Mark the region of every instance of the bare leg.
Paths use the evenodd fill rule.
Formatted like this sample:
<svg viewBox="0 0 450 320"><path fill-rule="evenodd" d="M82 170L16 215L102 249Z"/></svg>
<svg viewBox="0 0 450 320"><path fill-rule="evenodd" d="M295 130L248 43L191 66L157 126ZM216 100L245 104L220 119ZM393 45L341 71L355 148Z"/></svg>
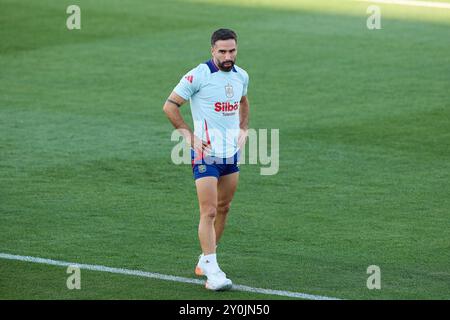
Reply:
<svg viewBox="0 0 450 320"><path fill-rule="evenodd" d="M214 226L217 210L217 178L213 177L205 177L195 180L200 210L200 219L198 232L201 248L205 256L216 252L216 236Z"/></svg>
<svg viewBox="0 0 450 320"><path fill-rule="evenodd" d="M218 243L223 233L231 203L235 192L237 188L239 176L239 172L238 172L220 177L218 181L217 202L217 209L215 221L214 225L216 241L216 245Z"/></svg>

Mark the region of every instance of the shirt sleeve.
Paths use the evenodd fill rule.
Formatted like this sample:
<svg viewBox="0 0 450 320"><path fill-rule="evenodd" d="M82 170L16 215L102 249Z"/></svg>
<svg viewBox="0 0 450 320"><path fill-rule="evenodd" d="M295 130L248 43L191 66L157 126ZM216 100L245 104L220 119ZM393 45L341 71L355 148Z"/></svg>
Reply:
<svg viewBox="0 0 450 320"><path fill-rule="evenodd" d="M245 73L243 88L243 91L242 96L247 96L247 92L249 81L249 77L247 73Z"/></svg>
<svg viewBox="0 0 450 320"><path fill-rule="evenodd" d="M199 72L199 67L196 67L183 76L178 84L173 91L185 100L189 100L195 93L199 91L200 87L201 79L201 72Z"/></svg>

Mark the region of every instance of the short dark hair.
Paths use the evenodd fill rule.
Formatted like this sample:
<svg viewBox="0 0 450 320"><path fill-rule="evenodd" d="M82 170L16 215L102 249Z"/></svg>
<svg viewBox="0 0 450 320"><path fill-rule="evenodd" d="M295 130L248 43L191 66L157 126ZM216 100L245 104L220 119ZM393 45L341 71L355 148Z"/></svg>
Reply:
<svg viewBox="0 0 450 320"><path fill-rule="evenodd" d="M234 39L236 42L237 44L237 35L233 30L229 29L225 29L221 28L213 32L213 33L211 37L211 46L214 46L215 42L219 40L225 40Z"/></svg>

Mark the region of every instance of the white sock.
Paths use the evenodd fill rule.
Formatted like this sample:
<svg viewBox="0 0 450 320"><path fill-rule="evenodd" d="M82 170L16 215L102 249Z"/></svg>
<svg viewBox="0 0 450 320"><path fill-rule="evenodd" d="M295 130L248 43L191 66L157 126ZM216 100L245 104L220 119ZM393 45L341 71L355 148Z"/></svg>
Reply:
<svg viewBox="0 0 450 320"><path fill-rule="evenodd" d="M217 257L215 253L214 254L204 255L201 258L201 262L203 266L206 270L207 272L211 271L215 271L219 269L219 267L217 261Z"/></svg>

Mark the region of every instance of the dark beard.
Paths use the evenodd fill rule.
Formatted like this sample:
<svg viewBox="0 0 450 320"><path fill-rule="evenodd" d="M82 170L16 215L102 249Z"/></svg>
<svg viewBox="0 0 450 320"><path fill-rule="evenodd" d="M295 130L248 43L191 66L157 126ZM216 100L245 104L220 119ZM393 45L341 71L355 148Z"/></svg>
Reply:
<svg viewBox="0 0 450 320"><path fill-rule="evenodd" d="M230 60L226 61L225 61L221 63L218 63L218 66L221 71L228 72L232 70L234 66L234 62ZM225 67L224 64L228 62L232 63L231 64L229 67Z"/></svg>

